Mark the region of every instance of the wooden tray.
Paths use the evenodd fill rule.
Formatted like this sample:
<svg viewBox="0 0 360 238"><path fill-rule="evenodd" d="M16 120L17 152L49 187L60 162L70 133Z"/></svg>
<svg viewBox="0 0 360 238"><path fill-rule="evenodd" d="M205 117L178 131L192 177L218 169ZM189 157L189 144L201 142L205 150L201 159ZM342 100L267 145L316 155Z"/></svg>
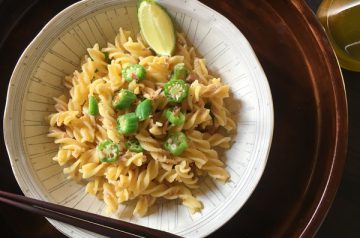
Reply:
<svg viewBox="0 0 360 238"><path fill-rule="evenodd" d="M236 234L240 237L297 237L314 235L324 218L335 196L340 180L345 160L347 141L347 108L343 81L336 60L319 23L304 2L296 0L283 1L279 0L268 1L264 0L229 0L225 1L203 0L204 3L220 12L236 24L252 45L267 75L273 95L275 114L275 127L271 152L265 172L256 190L242 209L224 226L210 237L224 237ZM19 0L0 2L0 21L3 25L0 30L0 50L1 106L3 110L8 81L18 58L23 50L48 20L61 10L76 1L72 0L62 1L34 1ZM18 237L60 237L64 237L42 218L9 207L1 206L2 230L13 230ZM0 164L1 189L21 193L11 171L3 141L1 141L2 158Z"/></svg>

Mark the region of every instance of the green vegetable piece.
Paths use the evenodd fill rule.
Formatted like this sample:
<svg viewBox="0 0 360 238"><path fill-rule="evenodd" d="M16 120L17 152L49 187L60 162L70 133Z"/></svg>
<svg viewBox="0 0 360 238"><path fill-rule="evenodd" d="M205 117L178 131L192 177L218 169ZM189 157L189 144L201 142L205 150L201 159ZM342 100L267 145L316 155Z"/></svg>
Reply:
<svg viewBox="0 0 360 238"><path fill-rule="evenodd" d="M188 147L187 139L185 134L181 132L176 132L174 133L169 135L165 141L164 146L167 151L176 156L178 156L182 154Z"/></svg>
<svg viewBox="0 0 360 238"><path fill-rule="evenodd" d="M152 109L152 104L151 100L147 99L146 99L140 103L136 108L135 112L140 121L143 121L147 119L151 115Z"/></svg>
<svg viewBox="0 0 360 238"><path fill-rule="evenodd" d="M104 55L104 60L107 64L111 64L111 60L109 56L109 52L102 52Z"/></svg>
<svg viewBox="0 0 360 238"><path fill-rule="evenodd" d="M189 87L183 80L172 80L164 84L164 92L169 102L181 103L188 95Z"/></svg>
<svg viewBox="0 0 360 238"><path fill-rule="evenodd" d="M129 108L136 98L136 95L132 92L128 90L124 89L123 89L114 97L113 102L113 107L118 110Z"/></svg>
<svg viewBox="0 0 360 238"><path fill-rule="evenodd" d="M139 153L144 151L144 150L141 146L138 140L134 139L126 141L125 146L129 151Z"/></svg>
<svg viewBox="0 0 360 238"><path fill-rule="evenodd" d="M96 151L100 161L106 163L108 163L115 162L118 158L120 154L120 149L119 145L110 140L106 140L102 142L97 146Z"/></svg>
<svg viewBox="0 0 360 238"><path fill-rule="evenodd" d="M170 80L185 80L188 75L188 72L184 64L182 63L178 64L174 67L174 69L170 78Z"/></svg>
<svg viewBox="0 0 360 238"><path fill-rule="evenodd" d="M169 122L177 126L184 124L185 120L185 114L181 112L179 108L171 108L173 109L167 108L164 113L165 115L165 116Z"/></svg>
<svg viewBox="0 0 360 238"><path fill-rule="evenodd" d="M99 114L98 103L96 97L92 95L90 95L89 98L89 105L88 109L89 115L93 115L94 116Z"/></svg>
<svg viewBox="0 0 360 238"><path fill-rule="evenodd" d="M136 132L138 128L139 119L136 115L135 113L129 113L122 115L117 118L117 129L120 134L127 135L131 134Z"/></svg>
<svg viewBox="0 0 360 238"><path fill-rule="evenodd" d="M122 74L126 81L130 82L133 80L137 81L137 82L142 80L144 79L146 75L146 71L144 67L138 64L131 64L133 65L129 65L122 70Z"/></svg>

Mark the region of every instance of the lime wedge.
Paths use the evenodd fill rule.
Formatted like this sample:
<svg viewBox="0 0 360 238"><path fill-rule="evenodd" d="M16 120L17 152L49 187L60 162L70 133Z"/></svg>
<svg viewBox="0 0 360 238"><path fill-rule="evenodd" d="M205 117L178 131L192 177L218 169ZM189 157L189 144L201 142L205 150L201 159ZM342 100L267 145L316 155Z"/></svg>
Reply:
<svg viewBox="0 0 360 238"><path fill-rule="evenodd" d="M175 48L176 41L176 37L175 30L173 22L171 18L164 8L157 3L153 0L143 0L139 2L138 11L138 17L141 33L144 39L147 43L158 55L165 56L171 56Z"/></svg>

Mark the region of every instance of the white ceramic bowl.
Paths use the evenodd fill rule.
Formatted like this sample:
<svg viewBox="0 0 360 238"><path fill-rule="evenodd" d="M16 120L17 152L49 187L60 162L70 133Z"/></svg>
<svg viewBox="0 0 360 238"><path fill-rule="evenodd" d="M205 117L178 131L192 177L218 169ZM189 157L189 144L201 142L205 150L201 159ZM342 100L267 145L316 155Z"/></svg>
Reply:
<svg viewBox="0 0 360 238"><path fill-rule="evenodd" d="M85 195L83 186L65 179L60 166L51 159L59 148L46 136L48 127L43 118L54 110L52 97L60 95L63 91L61 80L80 66L80 59L86 52L86 48L91 47L97 42L102 46L109 42L113 42L115 35L120 27L138 32L136 9L136 0L85 0L68 7L51 20L25 50L18 62L12 76L8 91L4 123L4 135L14 174L24 194L28 196L96 213L102 213L104 203L89 195ZM190 215L186 208L173 201L156 204L152 214L143 218L122 218L131 222L175 233L187 237L203 237L218 229L238 211L249 197L259 181L265 167L273 133L273 109L271 95L266 77L250 45L245 38L231 22L215 11L195 0L158 1L166 7L191 42L207 60L209 68L231 86L232 98L226 105L237 120L237 132L234 145L226 153L226 169L230 172L231 180L225 184L218 183L206 178L197 194L198 198L203 202L204 208L201 213ZM96 237L93 233L51 220L54 226L66 235L73 237Z"/></svg>

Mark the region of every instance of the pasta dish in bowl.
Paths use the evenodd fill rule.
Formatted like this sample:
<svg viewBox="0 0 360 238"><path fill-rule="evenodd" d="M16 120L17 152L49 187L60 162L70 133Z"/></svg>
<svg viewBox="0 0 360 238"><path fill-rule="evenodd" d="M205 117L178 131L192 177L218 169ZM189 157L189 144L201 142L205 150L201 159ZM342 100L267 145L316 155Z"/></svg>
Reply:
<svg viewBox="0 0 360 238"><path fill-rule="evenodd" d="M232 217L245 202L257 184L264 169L271 142L273 126L273 111L270 91L264 74L248 42L229 21L211 9L196 1L185 1L185 5L172 1L159 1L169 11L177 25L176 47L173 56L155 55L138 32L136 13L136 1L108 1L99 4L95 1L82 1L66 9L54 18L34 40L24 52L13 74L7 100L4 133L15 176L26 195L72 207L172 232L187 237L205 236L215 230ZM51 221L63 233L76 237L91 237L91 233L81 230L72 231L67 225ZM21 95L20 100L15 99L15 95Z"/></svg>
<svg viewBox="0 0 360 238"><path fill-rule="evenodd" d="M120 28L120 32L116 37L116 42L101 50L98 44L88 50L89 56L85 58L80 71L75 71L73 75L65 78L64 83L65 88L69 88L69 99L64 95L55 98L57 112L49 115L50 132L47 136L55 138L55 143L60 144L58 153L54 158L61 166L65 165L64 174L77 181L87 179L86 191L104 200L110 213L116 211L119 203L138 198L133 214L142 217L158 197L169 199L181 198L183 204L189 207L192 212L199 211L203 206L191 193L190 189L199 187L199 176L206 174L215 179L225 182L230 177L214 148L218 147L226 149L230 147L231 138L218 132L222 129L229 133L237 127L231 117L230 113L224 106L224 98L229 98L229 86L222 83L220 79L210 75L205 65L205 60L197 57L193 47L189 47L183 35L179 34L177 50L174 56L154 56L139 35L139 41L133 41L130 33Z"/></svg>

